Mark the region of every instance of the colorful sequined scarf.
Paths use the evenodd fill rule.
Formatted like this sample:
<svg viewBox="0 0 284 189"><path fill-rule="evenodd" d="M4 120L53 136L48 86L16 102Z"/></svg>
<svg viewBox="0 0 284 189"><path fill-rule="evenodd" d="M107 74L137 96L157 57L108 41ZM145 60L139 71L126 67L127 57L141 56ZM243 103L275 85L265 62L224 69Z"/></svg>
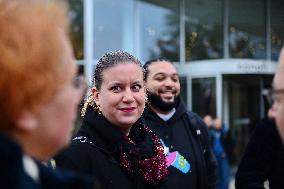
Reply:
<svg viewBox="0 0 284 189"><path fill-rule="evenodd" d="M132 128L128 137L126 136L116 144L114 154L120 163L122 168L132 177L141 179L145 182L152 185L157 185L161 183L165 180L168 173L168 170L166 165L166 161L162 145L159 139L150 129L146 127L141 123L137 122Z"/></svg>

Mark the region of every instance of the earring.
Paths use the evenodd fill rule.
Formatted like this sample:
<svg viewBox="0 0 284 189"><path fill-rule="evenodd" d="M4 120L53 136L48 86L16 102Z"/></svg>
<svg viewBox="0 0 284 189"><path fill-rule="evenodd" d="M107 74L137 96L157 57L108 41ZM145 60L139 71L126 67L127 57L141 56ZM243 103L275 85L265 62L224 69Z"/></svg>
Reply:
<svg viewBox="0 0 284 189"><path fill-rule="evenodd" d="M99 105L95 103L94 102L94 106L93 106L95 110L98 114L101 114L102 113L100 105Z"/></svg>
<svg viewBox="0 0 284 189"><path fill-rule="evenodd" d="M148 95L146 93L145 98L145 102L147 105L148 101Z"/></svg>

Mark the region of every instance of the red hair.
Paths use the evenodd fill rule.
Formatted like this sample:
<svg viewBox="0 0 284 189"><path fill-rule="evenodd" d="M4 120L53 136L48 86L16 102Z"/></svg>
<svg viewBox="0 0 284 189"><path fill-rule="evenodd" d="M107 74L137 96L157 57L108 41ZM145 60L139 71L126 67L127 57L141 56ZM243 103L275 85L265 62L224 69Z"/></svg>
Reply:
<svg viewBox="0 0 284 189"><path fill-rule="evenodd" d="M62 53L63 44L60 38L60 31L67 35L68 29L68 23L66 15L66 8L64 4L59 4L52 1L40 0L1 0L0 3L0 84L0 131L12 130L16 119L23 110L32 110L38 105L48 102L54 95L64 81L64 68L69 65L63 60Z"/></svg>

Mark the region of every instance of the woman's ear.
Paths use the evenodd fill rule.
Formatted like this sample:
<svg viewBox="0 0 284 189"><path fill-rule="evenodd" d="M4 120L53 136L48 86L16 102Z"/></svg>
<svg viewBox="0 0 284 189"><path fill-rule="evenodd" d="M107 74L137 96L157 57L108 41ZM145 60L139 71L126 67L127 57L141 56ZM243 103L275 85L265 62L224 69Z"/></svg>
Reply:
<svg viewBox="0 0 284 189"><path fill-rule="evenodd" d="M30 131L34 130L37 127L38 123L38 119L37 121L36 116L33 112L24 110L17 119L16 122L16 127L21 130L26 131Z"/></svg>
<svg viewBox="0 0 284 189"><path fill-rule="evenodd" d="M93 98L96 104L98 105L99 101L99 93L96 87L93 87L91 91L92 91Z"/></svg>

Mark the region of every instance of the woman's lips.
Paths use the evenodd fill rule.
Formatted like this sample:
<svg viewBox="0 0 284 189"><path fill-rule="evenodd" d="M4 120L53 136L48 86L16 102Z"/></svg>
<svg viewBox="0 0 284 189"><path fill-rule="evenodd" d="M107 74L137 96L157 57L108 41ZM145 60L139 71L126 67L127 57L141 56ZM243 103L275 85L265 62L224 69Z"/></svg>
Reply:
<svg viewBox="0 0 284 189"><path fill-rule="evenodd" d="M123 111L124 112L131 112L135 110L135 107L131 107L127 108L120 108L119 110Z"/></svg>

